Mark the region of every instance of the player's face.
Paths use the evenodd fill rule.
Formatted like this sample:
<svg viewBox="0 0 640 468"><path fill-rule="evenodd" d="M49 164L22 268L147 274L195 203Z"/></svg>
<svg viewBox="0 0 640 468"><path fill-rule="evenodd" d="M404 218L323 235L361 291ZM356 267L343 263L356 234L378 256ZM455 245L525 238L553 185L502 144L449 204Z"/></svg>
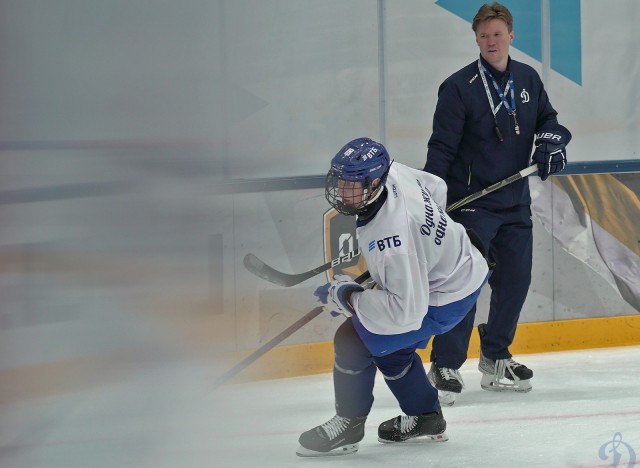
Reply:
<svg viewBox="0 0 640 468"><path fill-rule="evenodd" d="M479 24L476 31L476 40L483 58L498 71L505 71L508 61L509 47L514 37L513 31L509 32L506 23L500 19L493 19Z"/></svg>
<svg viewBox="0 0 640 468"><path fill-rule="evenodd" d="M345 205L352 206L356 206L362 204L363 194L363 184L360 182L347 181L342 179L338 179L338 194Z"/></svg>

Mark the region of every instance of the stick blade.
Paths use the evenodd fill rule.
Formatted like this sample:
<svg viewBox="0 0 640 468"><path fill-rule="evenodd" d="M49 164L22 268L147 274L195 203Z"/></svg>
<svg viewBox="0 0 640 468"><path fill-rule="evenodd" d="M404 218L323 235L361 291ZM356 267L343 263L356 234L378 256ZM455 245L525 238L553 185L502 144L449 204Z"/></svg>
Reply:
<svg viewBox="0 0 640 468"><path fill-rule="evenodd" d="M246 269L257 276L274 284L289 287L297 284L309 278L310 276L303 274L287 274L279 271L269 266L253 254L249 253L245 255L243 262Z"/></svg>

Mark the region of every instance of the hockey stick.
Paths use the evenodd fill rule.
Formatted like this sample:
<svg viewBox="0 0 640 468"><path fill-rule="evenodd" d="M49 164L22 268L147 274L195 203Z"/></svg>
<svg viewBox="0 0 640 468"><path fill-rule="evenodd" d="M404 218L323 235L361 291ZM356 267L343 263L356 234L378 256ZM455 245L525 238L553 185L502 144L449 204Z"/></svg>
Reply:
<svg viewBox="0 0 640 468"><path fill-rule="evenodd" d="M249 253L244 257L244 265L248 270L257 276L275 284L288 287L298 284L323 272L342 263L347 262L361 254L359 248L358 250L349 252L346 255L338 257L323 265L306 272L298 274L289 274L276 270L265 263L253 254Z"/></svg>
<svg viewBox="0 0 640 468"><path fill-rule="evenodd" d="M318 306L310 311L297 321L245 358L232 368L219 377L212 386L214 390L229 380L256 360L295 332L316 317L324 310L323 306ZM370 274L367 270L353 281L362 284L370 278Z"/></svg>
<svg viewBox="0 0 640 468"><path fill-rule="evenodd" d="M249 253L244 257L244 264L247 269L257 276L275 284L288 287L296 285L319 274L350 260L360 255L360 248L341 256L337 257L326 263L309 271L297 274L288 274L277 270L266 264L253 254ZM474 193L450 205L446 208L446 212L450 212L503 187L526 177L538 170L536 165L532 165L484 189Z"/></svg>
<svg viewBox="0 0 640 468"><path fill-rule="evenodd" d="M534 164L490 186L480 191L474 193L450 205L446 209L446 213L457 209L485 195L495 191L514 182L524 178L537 171L537 166Z"/></svg>

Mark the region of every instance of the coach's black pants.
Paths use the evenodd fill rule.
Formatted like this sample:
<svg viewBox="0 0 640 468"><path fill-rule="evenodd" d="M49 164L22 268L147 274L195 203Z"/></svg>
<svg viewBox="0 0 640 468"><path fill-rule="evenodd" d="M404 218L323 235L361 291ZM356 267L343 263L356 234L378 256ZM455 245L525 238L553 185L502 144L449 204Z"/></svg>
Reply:
<svg viewBox="0 0 640 468"><path fill-rule="evenodd" d="M520 313L526 298L531 279L532 259L532 228L530 206L522 206L511 209L499 211L490 211L478 208L463 208L449 214L453 220L475 231L488 250L485 254L489 261L497 263L488 282L492 290L487 325L487 334L482 341L482 350L484 355L492 359L503 359L511 357L509 347L513 341ZM459 369L466 359L470 336L473 329L476 309L475 304L471 311L456 327L442 335L435 336L432 345L431 361L439 367Z"/></svg>

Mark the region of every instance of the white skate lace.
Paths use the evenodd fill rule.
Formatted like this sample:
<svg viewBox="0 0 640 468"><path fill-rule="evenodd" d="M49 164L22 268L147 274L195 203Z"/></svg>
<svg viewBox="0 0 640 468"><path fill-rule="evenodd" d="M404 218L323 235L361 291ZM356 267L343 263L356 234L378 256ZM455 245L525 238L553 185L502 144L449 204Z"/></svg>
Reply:
<svg viewBox="0 0 640 468"><path fill-rule="evenodd" d="M496 379L499 380L505 377L506 371L508 371L515 381L521 380L515 375L513 370L518 367L522 366L522 364L518 363L511 358L507 359L500 359L495 361L495 371Z"/></svg>
<svg viewBox="0 0 640 468"><path fill-rule="evenodd" d="M350 419L346 418L336 415L332 419L325 423L321 425L322 429L328 434L330 440L336 438L339 434L345 430L350 422Z"/></svg>
<svg viewBox="0 0 640 468"><path fill-rule="evenodd" d="M438 368L440 372L440 373L444 380L449 380L454 379L461 383L462 388L466 388L463 380L460 374L458 369L444 368Z"/></svg>
<svg viewBox="0 0 640 468"><path fill-rule="evenodd" d="M416 426L418 418L415 416L411 416L401 415L400 417L399 415L400 421L400 429L402 433L405 433L410 431Z"/></svg>

